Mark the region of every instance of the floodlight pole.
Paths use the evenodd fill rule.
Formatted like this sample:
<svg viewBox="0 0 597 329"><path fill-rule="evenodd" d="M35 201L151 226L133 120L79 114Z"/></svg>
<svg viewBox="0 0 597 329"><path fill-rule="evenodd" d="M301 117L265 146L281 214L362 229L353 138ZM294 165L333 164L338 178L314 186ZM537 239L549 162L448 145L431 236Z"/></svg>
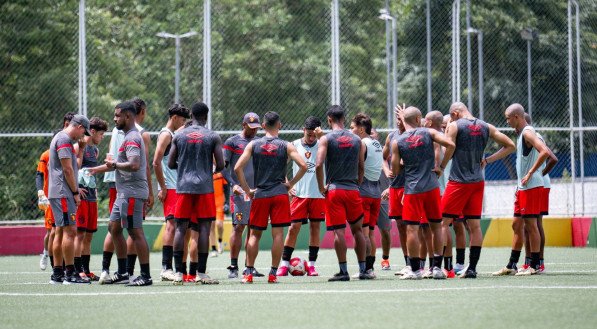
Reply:
<svg viewBox="0 0 597 329"><path fill-rule="evenodd" d="M478 81L479 103L479 118L484 121L484 71L483 60L484 56L483 51L483 31L474 28L470 28L466 30L468 35L473 34L477 34L478 58Z"/></svg>
<svg viewBox="0 0 597 329"><path fill-rule="evenodd" d="M85 0L80 0L79 5L79 63L78 102L78 113L87 116L87 87L86 54L86 37L85 14Z"/></svg>
<svg viewBox="0 0 597 329"><path fill-rule="evenodd" d="M175 57L175 95L174 102L179 104L180 100L180 94L179 90L180 80L180 39L190 37L198 34L194 31L192 31L182 34L173 34L165 32L161 32L157 34L158 37L167 38L171 38L175 39L176 54Z"/></svg>
<svg viewBox="0 0 597 329"><path fill-rule="evenodd" d="M394 121L393 108L397 103L397 99L398 95L397 90L397 29L396 18L390 14L387 7L380 10L380 15L377 17L387 22L391 20L392 32L392 49L391 68L392 74L391 79L389 74L390 70L390 61L387 60L388 70L388 101L392 100L387 106L387 112L388 128L394 128ZM386 57L388 60L389 52L388 37L386 37Z"/></svg>

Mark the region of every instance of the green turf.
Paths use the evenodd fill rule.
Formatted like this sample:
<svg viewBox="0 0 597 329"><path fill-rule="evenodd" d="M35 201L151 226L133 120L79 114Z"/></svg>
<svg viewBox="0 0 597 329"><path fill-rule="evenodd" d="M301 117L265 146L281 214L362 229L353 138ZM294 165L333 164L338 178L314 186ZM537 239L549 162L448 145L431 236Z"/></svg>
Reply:
<svg viewBox="0 0 597 329"><path fill-rule="evenodd" d="M208 270L212 276L221 280L221 285L209 286L188 285L174 286L158 280L161 254L152 254L154 286L144 287L102 286L98 285L56 286L48 284L50 271L43 272L38 269L38 257L0 257L0 328L63 328L69 322L78 328L191 328L394 328L398 327L485 328L514 328L522 325L537 328L594 328L597 321L597 249L547 248L547 274L529 277L490 277L489 273L503 266L509 256L509 249L488 248L483 250L479 266L480 276L477 280L454 279L446 280L400 281L392 274L403 265L399 249L392 250L393 271L381 271L376 263L378 280L328 283L327 278L337 271L334 251L321 250L318 262L321 277L280 277L281 284L271 285L258 278L253 285L243 285L237 280L225 280L229 260L227 253L208 260ZM260 252L257 269L267 273L270 253ZM354 273L357 268L353 252L349 252L350 272ZM102 256L92 255L92 270L100 266ZM307 251L297 251L294 255L307 256Z"/></svg>

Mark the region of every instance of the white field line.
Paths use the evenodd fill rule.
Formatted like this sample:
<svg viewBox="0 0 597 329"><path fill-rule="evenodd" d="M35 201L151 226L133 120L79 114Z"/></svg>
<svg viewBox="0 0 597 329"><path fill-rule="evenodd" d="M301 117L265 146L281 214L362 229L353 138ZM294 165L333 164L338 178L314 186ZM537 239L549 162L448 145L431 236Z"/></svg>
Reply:
<svg viewBox="0 0 597 329"><path fill-rule="evenodd" d="M568 289L581 290L596 290L597 286L487 286L485 287L465 287L443 288L415 288L393 289L356 289L352 290L348 289L344 290L333 289L319 290L308 290L304 289L298 290L294 289L290 290L267 290L247 289L225 290L216 290L210 289L200 290L194 289L190 290L168 291L132 291L136 289L130 287L131 291L120 292L81 292L69 293L65 292L49 293L24 293L0 292L0 296L30 297L33 296L116 296L129 295L136 296L140 295L191 294L203 293L212 294L216 293L237 294L263 294L267 295L278 294L343 294L366 293L384 293L417 292L463 291L484 290L491 290L500 289L504 290L515 289L533 289L556 290Z"/></svg>

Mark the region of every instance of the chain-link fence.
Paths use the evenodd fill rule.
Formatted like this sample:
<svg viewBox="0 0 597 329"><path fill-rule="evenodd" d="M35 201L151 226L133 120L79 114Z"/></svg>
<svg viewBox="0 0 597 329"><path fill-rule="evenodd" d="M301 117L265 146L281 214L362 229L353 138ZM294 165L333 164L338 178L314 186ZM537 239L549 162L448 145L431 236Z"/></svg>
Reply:
<svg viewBox="0 0 597 329"><path fill-rule="evenodd" d="M395 89L397 102L416 105L424 112L434 109L446 113L455 98L469 105L473 113L507 132L503 109L517 101L529 109L528 65L530 69L533 120L560 160L553 173L555 183L564 186L570 197L555 214L596 214L588 199L597 175L597 110L597 2L589 0L571 1L500 1L432 0L386 1L382 0L228 1L124 1L86 0L84 4L85 21L87 114L111 121L114 104L139 95L149 104L144 126L155 133L167 122L166 110L178 93L183 104L210 98L212 111L212 128L221 131L224 139L240 127L240 117L249 110L262 114L271 109L281 113L285 131L300 129L306 115L323 116L336 92L350 117L360 111L370 114L376 127L386 129L394 124L388 121L388 106L395 102L387 96ZM40 218L36 205L34 174L39 155L48 147L53 131L60 127L64 113L78 110L79 2L51 2L12 1L1 3L0 120L0 220ZM514 157L487 167L487 178L490 184L514 186ZM511 208L492 210L491 205L510 200L496 192L486 210L489 215L509 215ZM335 50L338 54L339 85L333 84ZM396 68L397 87L388 93L388 82L394 81L392 63ZM206 43L211 51L211 65L204 65ZM524 40L520 31L532 28L530 39ZM580 43L576 44L576 11L577 7ZM386 58L397 44L395 62ZM101 204L100 217L107 216L107 206ZM105 203L105 191L100 184L100 200ZM338 41L334 42L335 22L338 26ZM107 139L101 146L101 154L105 154ZM159 216L159 204L150 215ZM298 135L285 133L288 141ZM178 72L179 84L174 83Z"/></svg>

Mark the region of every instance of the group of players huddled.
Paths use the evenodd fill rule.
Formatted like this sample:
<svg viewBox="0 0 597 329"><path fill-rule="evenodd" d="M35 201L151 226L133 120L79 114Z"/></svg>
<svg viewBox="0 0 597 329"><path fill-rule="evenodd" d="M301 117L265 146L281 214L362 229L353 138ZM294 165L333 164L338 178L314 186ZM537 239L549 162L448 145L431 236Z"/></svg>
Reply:
<svg viewBox="0 0 597 329"><path fill-rule="evenodd" d="M338 105L331 106L326 113L329 132L325 133L320 118L309 116L304 123L302 137L292 142L278 138L282 123L278 113L270 111L261 117L252 112L243 115L241 132L222 143L220 136L206 127L209 109L205 103L197 102L189 109L179 103L168 108L169 121L159 133L152 163L165 216L161 279L179 285L185 283L218 284L206 273L213 220L223 219L222 202L214 182L225 180L229 186L233 229L229 240L230 252L229 279L241 278L243 283L252 283L255 277L265 276L254 268L262 232L271 224L272 244L272 264L266 281L277 284L279 276L287 276L298 234L303 224L310 224L307 276L319 276L315 266L319 250L321 221L333 235L339 270L328 281L349 281L345 232L348 226L353 237L359 270L353 277L363 280L375 279L375 226L380 230L382 249L381 270L390 270L391 222L396 220L406 267L395 273L402 279L476 278L483 237L480 224L484 190L484 167L516 151L517 190L515 195L512 250L508 265L493 275L531 275L543 272L544 236L541 217L548 213L549 173L558 160L532 126L521 104L513 104L505 110L506 121L518 134L517 145L492 125L474 117L462 102L452 104L447 115L432 110L424 118L417 107L396 106L397 127L381 144L368 114L358 113L348 121L345 111ZM45 270L49 257L53 269L50 284L89 283L96 280L101 284L151 285L148 245L143 230L145 211L154 204L150 159L151 138L141 126L146 114L146 102L136 98L116 105L110 147L103 164L99 163L98 146L109 127L105 120L70 113L65 116L62 130L55 135L48 150L42 154L36 178L40 208L45 210L47 232L40 267ZM110 221L105 239L101 275L96 277L89 269L91 237L97 229L97 204L96 175L102 173L109 186ZM490 138L502 148L486 157L485 149ZM244 270L239 274L238 257L244 243L246 251ZM524 266L516 267L525 241L526 260ZM455 232L456 262L453 266L451 226ZM111 274L109 268L114 251L117 259L117 271ZM465 266L466 232L469 236L469 264ZM133 276L137 257L140 264L140 276ZM292 160L292 178L287 177L287 165ZM264 129L265 136L257 137L258 129ZM241 237L248 225L246 240ZM190 261L189 272L186 263L187 254ZM122 233L127 229L128 239Z"/></svg>

